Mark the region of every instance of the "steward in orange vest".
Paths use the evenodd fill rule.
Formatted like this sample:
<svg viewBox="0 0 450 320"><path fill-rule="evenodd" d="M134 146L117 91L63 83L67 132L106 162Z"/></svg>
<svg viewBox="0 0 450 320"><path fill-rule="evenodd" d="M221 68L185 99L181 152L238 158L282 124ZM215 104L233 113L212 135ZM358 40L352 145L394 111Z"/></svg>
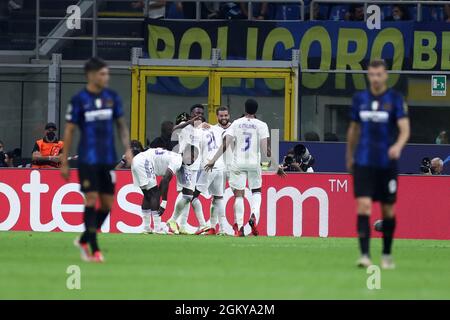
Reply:
<svg viewBox="0 0 450 320"><path fill-rule="evenodd" d="M56 133L57 129L56 124L52 123L48 123L45 127L45 136L41 139L36 141L32 153L32 168L59 168L61 163L60 159L60 155L62 152L64 144L63 141L58 140Z"/></svg>

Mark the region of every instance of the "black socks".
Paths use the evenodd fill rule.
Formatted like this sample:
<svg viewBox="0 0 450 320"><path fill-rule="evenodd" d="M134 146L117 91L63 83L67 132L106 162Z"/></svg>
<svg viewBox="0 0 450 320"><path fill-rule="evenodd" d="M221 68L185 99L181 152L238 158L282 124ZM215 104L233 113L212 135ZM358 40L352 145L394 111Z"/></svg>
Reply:
<svg viewBox="0 0 450 320"><path fill-rule="evenodd" d="M358 214L357 219L357 230L358 234L361 253L363 255L369 255L370 230L369 216L365 215Z"/></svg>
<svg viewBox="0 0 450 320"><path fill-rule="evenodd" d="M387 218L383 219L383 254L389 255L391 252L392 245L394 232L395 231L396 221L395 217L391 218Z"/></svg>
<svg viewBox="0 0 450 320"><path fill-rule="evenodd" d="M105 211L101 209L98 209L96 212L97 229L100 229L104 222L107 218L109 214L109 210Z"/></svg>
<svg viewBox="0 0 450 320"><path fill-rule="evenodd" d="M99 250L97 242L97 215L94 207L85 207L84 216L84 218L85 230L80 239L80 243L89 243L89 244L93 253Z"/></svg>

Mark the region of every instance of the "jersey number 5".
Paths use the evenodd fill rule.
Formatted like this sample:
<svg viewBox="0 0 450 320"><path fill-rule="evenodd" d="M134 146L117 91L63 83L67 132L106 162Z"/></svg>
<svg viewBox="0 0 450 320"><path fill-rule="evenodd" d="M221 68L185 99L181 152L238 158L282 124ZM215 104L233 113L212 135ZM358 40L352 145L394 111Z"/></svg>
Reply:
<svg viewBox="0 0 450 320"><path fill-rule="evenodd" d="M244 152L249 150L250 149L252 133L248 132L243 132L244 137L245 135L244 142L245 140L245 145L241 150Z"/></svg>

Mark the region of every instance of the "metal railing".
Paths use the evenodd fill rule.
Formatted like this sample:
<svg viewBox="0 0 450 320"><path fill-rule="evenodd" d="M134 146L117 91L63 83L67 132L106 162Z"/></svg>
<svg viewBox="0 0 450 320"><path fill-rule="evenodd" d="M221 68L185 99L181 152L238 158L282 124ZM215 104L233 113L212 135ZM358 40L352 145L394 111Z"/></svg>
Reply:
<svg viewBox="0 0 450 320"><path fill-rule="evenodd" d="M363 4L365 9L364 12L364 22L367 18L367 5L391 5L395 4L400 5L416 5L417 11L417 15L416 20L420 22L422 19L422 5L435 6L450 4L450 1L441 1L411 0L365 0L367 1L361 0L312 0L310 4L310 20L314 20L314 8L315 4L325 3L332 4Z"/></svg>
<svg viewBox="0 0 450 320"><path fill-rule="evenodd" d="M36 27L35 40L36 44L35 53L35 57L38 61L40 58L41 40L47 40L51 39L62 40L69 40L92 41L92 55L97 56L97 41L127 41L132 42L136 41L140 42L144 41L144 38L136 37L102 37L98 36L98 22L107 21L115 21L120 22L129 21L144 21L148 15L150 9L148 5L148 1L144 1L144 7L142 15L142 18L136 17L98 17L98 5L102 0L80 0L78 4L92 2L92 17L80 17L80 21L92 21L92 35L88 36L79 36L75 37L65 36L40 35L40 25L41 21L59 21L57 27L68 18L68 16L60 17L46 17L40 15L40 8L41 0L36 0ZM236 0L232 2L243 3L243 2L247 3L248 9L248 19L253 20L252 11L252 3L270 2L271 1L259 0L253 0L249 1L243 0ZM300 21L303 21L305 17L305 6L303 0L284 0L283 3L300 4ZM195 1L196 9L196 15L195 20L211 20L209 19L201 19L201 3L207 1ZM108 2L134 2L137 0L108 0ZM176 2L194 2L194 1L184 0L179 0ZM228 1L216 1L219 3L223 3ZM182 19L185 20L193 20L191 19ZM217 21L221 19L213 19Z"/></svg>

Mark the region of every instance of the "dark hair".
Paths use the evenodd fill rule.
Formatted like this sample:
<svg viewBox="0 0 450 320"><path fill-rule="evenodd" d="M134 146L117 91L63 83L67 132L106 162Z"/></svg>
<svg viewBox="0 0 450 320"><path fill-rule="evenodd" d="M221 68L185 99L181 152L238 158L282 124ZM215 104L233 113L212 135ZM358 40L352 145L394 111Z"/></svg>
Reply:
<svg viewBox="0 0 450 320"><path fill-rule="evenodd" d="M97 57L93 57L86 61L86 62L84 66L84 71L86 74L93 71L95 72L100 70L108 66L105 61Z"/></svg>
<svg viewBox="0 0 450 320"><path fill-rule="evenodd" d="M168 120L164 121L161 123L161 129L165 127L170 125L173 126L173 122Z"/></svg>
<svg viewBox="0 0 450 320"><path fill-rule="evenodd" d="M256 114L256 113L258 109L258 104L256 100L252 99L248 99L245 103L245 112L252 115Z"/></svg>
<svg viewBox="0 0 450 320"><path fill-rule="evenodd" d="M193 104L195 105L191 106L190 111L191 113L194 109L199 108L200 108L204 110L204 106L201 104Z"/></svg>
<svg viewBox="0 0 450 320"><path fill-rule="evenodd" d="M136 140L131 140L130 143L130 147L133 154L133 156L135 156L141 152L145 151L140 141Z"/></svg>
<svg viewBox="0 0 450 320"><path fill-rule="evenodd" d="M216 111L216 115L218 115L220 111L225 111L229 112L229 111L228 107L224 106L221 106L217 108Z"/></svg>
<svg viewBox="0 0 450 320"><path fill-rule="evenodd" d="M369 62L368 68L375 68L382 67L386 70L388 69L387 65L385 61L386 60L380 59L375 59Z"/></svg>
<svg viewBox="0 0 450 320"><path fill-rule="evenodd" d="M309 131L304 134L305 141L320 141L320 137L319 136L316 132L312 131Z"/></svg>

